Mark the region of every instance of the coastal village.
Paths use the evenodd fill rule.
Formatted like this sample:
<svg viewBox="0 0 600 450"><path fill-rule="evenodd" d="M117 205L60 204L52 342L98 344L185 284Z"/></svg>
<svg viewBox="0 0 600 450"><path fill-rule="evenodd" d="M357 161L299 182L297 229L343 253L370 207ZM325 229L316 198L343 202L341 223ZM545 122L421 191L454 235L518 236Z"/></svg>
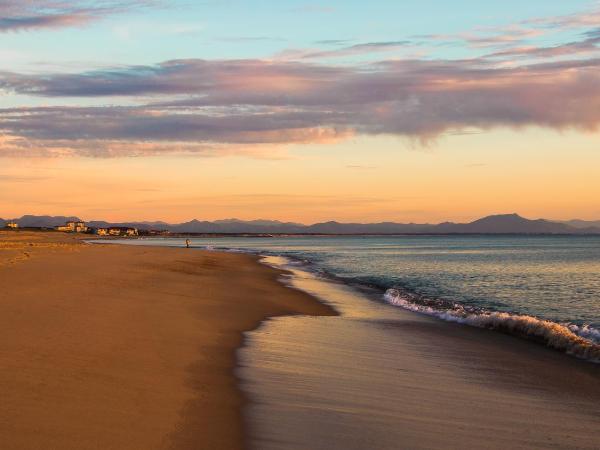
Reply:
<svg viewBox="0 0 600 450"><path fill-rule="evenodd" d="M134 237L140 235L140 231L136 228L132 227L112 226L108 227L91 227L82 221L69 221L62 225L51 228L56 231L68 233L78 233L93 234L99 236L122 237ZM6 223L5 228L13 230L19 230L20 227L17 221L11 220ZM40 227L27 227L28 230L38 228L41 230L47 230Z"/></svg>

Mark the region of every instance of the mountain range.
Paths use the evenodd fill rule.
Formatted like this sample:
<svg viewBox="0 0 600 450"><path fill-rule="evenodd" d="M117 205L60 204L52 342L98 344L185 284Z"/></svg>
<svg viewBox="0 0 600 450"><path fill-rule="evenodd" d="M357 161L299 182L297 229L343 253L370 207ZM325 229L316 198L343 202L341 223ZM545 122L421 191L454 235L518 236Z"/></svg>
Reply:
<svg viewBox="0 0 600 450"><path fill-rule="evenodd" d="M595 221L577 220L572 220L568 221L560 222L574 227L577 228L600 228L600 220Z"/></svg>
<svg viewBox="0 0 600 450"><path fill-rule="evenodd" d="M173 233L226 233L239 234L244 233L267 234L600 234L600 221L586 221L576 220L561 222L542 219L532 220L524 218L515 213L489 216L467 223L444 222L439 224L425 224L385 222L375 223L343 223L332 221L306 225L297 223L266 220L245 221L236 219L209 221L194 220L178 224L171 224L164 222L128 222L118 223L103 221L88 221L88 225L96 228L112 226L120 226L135 227L142 230L166 230ZM70 220L79 220L79 218L70 216L40 216L26 215L14 220L22 227L52 227L63 224ZM7 220L0 219L0 227L4 226Z"/></svg>

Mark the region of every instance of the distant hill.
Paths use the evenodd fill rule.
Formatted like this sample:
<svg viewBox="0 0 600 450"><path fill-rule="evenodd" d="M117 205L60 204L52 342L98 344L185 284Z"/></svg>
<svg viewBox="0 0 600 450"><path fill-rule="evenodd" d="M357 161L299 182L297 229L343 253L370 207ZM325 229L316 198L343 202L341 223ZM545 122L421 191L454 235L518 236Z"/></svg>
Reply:
<svg viewBox="0 0 600 450"><path fill-rule="evenodd" d="M596 221L591 221L581 220L575 219L577 220L572 220L560 222L576 228L600 228L600 220Z"/></svg>
<svg viewBox="0 0 600 450"><path fill-rule="evenodd" d="M43 216L25 215L16 220L20 228L21 227L52 227L60 225L64 225L68 221L79 221L80 219L76 217L72 216Z"/></svg>
<svg viewBox="0 0 600 450"><path fill-rule="evenodd" d="M284 222L273 220L259 220L245 221L238 219L226 219L222 220L218 220L211 223L221 225L244 224L252 226L271 226L278 227L283 225L286 226L294 226L301 227L305 225L297 223L289 222Z"/></svg>
<svg viewBox="0 0 600 450"><path fill-rule="evenodd" d="M192 221L176 225L171 225L166 228L173 232L218 233L303 233L308 232L305 225L275 221L258 220L252 221L245 221L234 219L215 221L215 222L192 220Z"/></svg>
<svg viewBox="0 0 600 450"><path fill-rule="evenodd" d="M528 234L532 233L553 234L567 234L576 232L576 229L565 224L557 223L542 219L534 220L525 219L517 214L507 214L503 215L492 215L472 222L467 224L444 224L438 225L438 229L443 232L454 233L475 233L496 234L511 233Z"/></svg>
<svg viewBox="0 0 600 450"><path fill-rule="evenodd" d="M104 228L113 226L116 227L131 227L141 229L166 229L169 225L163 222L119 222L97 221L90 221L85 223L90 227L97 228Z"/></svg>
<svg viewBox="0 0 600 450"><path fill-rule="evenodd" d="M586 226L597 222L576 221L578 226L568 223L556 222L543 219L532 220L524 218L516 214L504 214L485 217L469 223L458 223L446 222L438 224L405 224L392 222L370 223L343 223L332 221L306 225L296 223L267 220L244 221L237 219L230 219L214 221L203 221L195 220L178 224L170 224L163 222L127 222L89 221L88 225L95 228L113 226L134 227L144 230L154 229L165 230L175 233L219 233L296 234L300 233L315 234L600 234L600 226ZM50 227L63 224L69 220L80 220L75 217L53 216L34 216L28 215L15 220L22 227Z"/></svg>
<svg viewBox="0 0 600 450"><path fill-rule="evenodd" d="M311 225L306 228L308 232L334 234L361 234L366 233L389 234L425 234L429 233L438 234L565 234L600 233L600 227L596 229L588 228L576 228L565 224L557 223L542 219L530 220L515 214L507 214L503 215L493 215L468 223L455 223L447 222L435 225L425 224L402 224L394 223L358 224L345 224L334 222L329 222Z"/></svg>

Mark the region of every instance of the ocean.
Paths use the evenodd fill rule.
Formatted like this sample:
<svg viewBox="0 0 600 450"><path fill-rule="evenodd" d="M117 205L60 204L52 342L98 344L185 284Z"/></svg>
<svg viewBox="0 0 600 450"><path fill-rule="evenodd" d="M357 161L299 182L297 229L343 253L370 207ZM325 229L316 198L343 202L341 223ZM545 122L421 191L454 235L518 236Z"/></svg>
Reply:
<svg viewBox="0 0 600 450"><path fill-rule="evenodd" d="M586 353L590 348L587 343L600 344L600 236L475 236L383 236L289 237L259 238L237 237L191 239L194 247L243 251L287 257L295 264L320 276L348 284L366 292L373 300L447 320L529 337L586 359L598 357ZM131 243L161 245L182 245L181 238L142 239ZM573 340L573 335L583 340Z"/></svg>

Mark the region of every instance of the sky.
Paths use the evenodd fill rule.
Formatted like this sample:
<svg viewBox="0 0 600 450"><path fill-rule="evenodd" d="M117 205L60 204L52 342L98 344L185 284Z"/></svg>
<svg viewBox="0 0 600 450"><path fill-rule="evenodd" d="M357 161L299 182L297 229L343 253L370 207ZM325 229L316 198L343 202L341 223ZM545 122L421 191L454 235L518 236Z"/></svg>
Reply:
<svg viewBox="0 0 600 450"><path fill-rule="evenodd" d="M75 215L88 220L160 220L271 219L308 223L330 220L350 222L415 222L468 221L490 214L516 212L530 218L598 220L600 213L600 2L587 0L541 0L490 2L470 0L372 1L175 0L0 0L0 218L14 218L26 214Z"/></svg>

